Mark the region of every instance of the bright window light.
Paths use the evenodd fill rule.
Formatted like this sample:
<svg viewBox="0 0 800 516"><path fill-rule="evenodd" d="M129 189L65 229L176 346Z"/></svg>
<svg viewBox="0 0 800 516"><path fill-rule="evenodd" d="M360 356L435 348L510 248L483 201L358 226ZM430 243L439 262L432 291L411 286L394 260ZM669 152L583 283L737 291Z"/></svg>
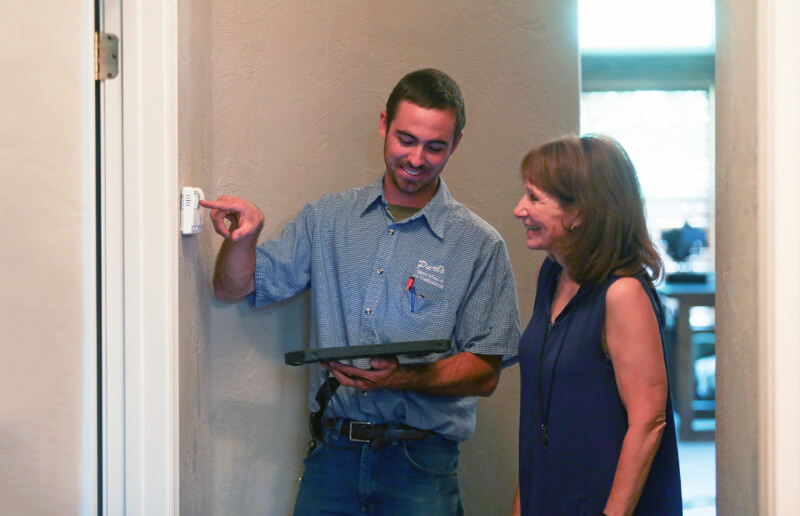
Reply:
<svg viewBox="0 0 800 516"><path fill-rule="evenodd" d="M590 53L647 52L681 51L692 52L713 51L715 44L715 11L714 0L672 0L668 2L651 0L579 0L579 34L581 51Z"/></svg>
<svg viewBox="0 0 800 516"><path fill-rule="evenodd" d="M656 243L660 244L663 231L681 227L685 224L713 232L713 125L708 91L608 91L604 92L586 92L581 95L581 133L600 133L615 137L627 151L636 169L646 204L648 227ZM692 256L691 263L681 264L697 272L708 272L714 269L713 244L712 240L709 246L700 253ZM667 260L667 272L674 272L678 267L677 263Z"/></svg>

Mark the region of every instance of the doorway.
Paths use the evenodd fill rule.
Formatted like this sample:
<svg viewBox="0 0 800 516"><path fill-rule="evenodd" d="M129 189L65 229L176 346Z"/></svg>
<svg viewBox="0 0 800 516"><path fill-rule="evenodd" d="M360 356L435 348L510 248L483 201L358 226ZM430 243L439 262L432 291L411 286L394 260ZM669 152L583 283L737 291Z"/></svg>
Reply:
<svg viewBox="0 0 800 516"><path fill-rule="evenodd" d="M627 150L637 170L647 210L648 228L665 261L665 276L657 286L666 309L665 345L678 432L685 515L715 515L716 484L715 480L716 374L714 207L715 103L715 10L713 0L665 3L618 1L600 3L584 0L579 3L582 90L581 95L581 134L598 133L614 136ZM670 29L679 25L685 28L679 32Z"/></svg>

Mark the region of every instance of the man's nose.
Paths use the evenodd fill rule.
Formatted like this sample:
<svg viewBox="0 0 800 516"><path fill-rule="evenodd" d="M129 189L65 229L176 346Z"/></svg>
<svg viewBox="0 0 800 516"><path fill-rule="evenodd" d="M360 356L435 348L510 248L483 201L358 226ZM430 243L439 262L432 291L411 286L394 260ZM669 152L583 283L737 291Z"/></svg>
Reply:
<svg viewBox="0 0 800 516"><path fill-rule="evenodd" d="M414 167L421 167L425 162L425 158L424 151L421 146L413 148L409 153L408 158L410 164Z"/></svg>

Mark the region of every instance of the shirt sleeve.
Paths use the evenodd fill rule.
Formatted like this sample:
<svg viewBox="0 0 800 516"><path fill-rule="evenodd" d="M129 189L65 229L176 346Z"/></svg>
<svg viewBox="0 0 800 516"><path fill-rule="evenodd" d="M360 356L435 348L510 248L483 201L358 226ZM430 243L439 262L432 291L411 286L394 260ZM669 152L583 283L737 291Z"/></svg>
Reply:
<svg viewBox="0 0 800 516"><path fill-rule="evenodd" d="M291 297L309 289L311 280L311 262L316 210L314 204L308 203L295 220L289 223L284 229L280 237L266 241L256 248L255 291L248 299L256 309Z"/></svg>
<svg viewBox="0 0 800 516"><path fill-rule="evenodd" d="M485 355L502 355L504 368L516 362L517 348L520 335L520 322L516 288L513 273L505 244L502 240L497 240L483 256L482 260L477 264L467 293L459 309L455 331L456 339L460 350Z"/></svg>

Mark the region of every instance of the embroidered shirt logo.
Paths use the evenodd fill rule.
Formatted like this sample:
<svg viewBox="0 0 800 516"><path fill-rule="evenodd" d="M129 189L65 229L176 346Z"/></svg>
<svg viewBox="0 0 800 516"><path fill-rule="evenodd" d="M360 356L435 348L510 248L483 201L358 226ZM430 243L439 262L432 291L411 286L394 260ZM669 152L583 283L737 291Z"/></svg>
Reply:
<svg viewBox="0 0 800 516"><path fill-rule="evenodd" d="M419 260L415 276L421 280L438 288L443 289L444 287L443 282L445 270L444 265L432 265L424 260Z"/></svg>

